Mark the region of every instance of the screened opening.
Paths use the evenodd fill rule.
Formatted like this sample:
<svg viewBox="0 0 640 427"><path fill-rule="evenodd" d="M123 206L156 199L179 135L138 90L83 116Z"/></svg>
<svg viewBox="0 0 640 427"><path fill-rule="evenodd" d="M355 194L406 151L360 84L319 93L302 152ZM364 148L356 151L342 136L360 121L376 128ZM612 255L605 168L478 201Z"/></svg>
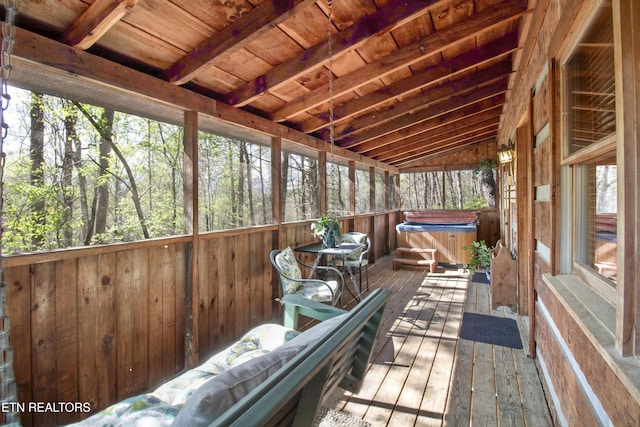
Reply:
<svg viewBox="0 0 640 427"><path fill-rule="evenodd" d="M271 151L269 147L199 131L199 221L200 231L212 231L268 224L272 222L271 195Z"/></svg>
<svg viewBox="0 0 640 427"><path fill-rule="evenodd" d="M320 217L319 201L319 163L317 159L302 155L283 151L282 156L282 178L283 188L281 193L283 197L284 222L303 220Z"/></svg>
<svg viewBox="0 0 640 427"><path fill-rule="evenodd" d="M327 209L330 214L337 216L349 215L349 171L347 166L334 163L327 162Z"/></svg>

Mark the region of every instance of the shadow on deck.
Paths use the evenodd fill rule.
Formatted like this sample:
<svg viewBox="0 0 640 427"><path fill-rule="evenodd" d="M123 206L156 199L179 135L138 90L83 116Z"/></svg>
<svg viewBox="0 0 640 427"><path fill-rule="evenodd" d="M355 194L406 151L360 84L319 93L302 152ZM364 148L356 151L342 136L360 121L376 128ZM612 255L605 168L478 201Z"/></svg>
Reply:
<svg viewBox="0 0 640 427"><path fill-rule="evenodd" d="M333 396L333 401L324 404L368 422L371 426L446 425L456 426L475 425L548 426L553 425L537 372L535 361L527 356L528 329L525 318L515 315L507 309L490 310L489 285L471 281L471 275L462 269L438 268L435 273L429 273L428 269L410 267L392 270L390 256L381 258L370 268L370 288L384 287L393 291L393 295L386 307L384 320L364 385L359 394L340 393ZM510 317L518 321L524 349L515 349L460 339L458 333L464 311ZM347 308L353 305L354 300L344 301Z"/></svg>

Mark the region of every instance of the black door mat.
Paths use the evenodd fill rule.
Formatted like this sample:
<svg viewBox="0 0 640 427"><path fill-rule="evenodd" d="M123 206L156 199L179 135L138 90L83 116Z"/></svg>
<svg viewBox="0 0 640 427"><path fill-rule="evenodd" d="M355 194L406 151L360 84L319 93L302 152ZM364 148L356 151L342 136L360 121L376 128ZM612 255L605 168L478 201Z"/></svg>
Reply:
<svg viewBox="0 0 640 427"><path fill-rule="evenodd" d="M480 342L519 349L523 348L517 322L513 319L472 313L464 312L460 332L460 338Z"/></svg>
<svg viewBox="0 0 640 427"><path fill-rule="evenodd" d="M489 284L489 280L487 278L486 272L475 272L471 280L472 282L479 283Z"/></svg>

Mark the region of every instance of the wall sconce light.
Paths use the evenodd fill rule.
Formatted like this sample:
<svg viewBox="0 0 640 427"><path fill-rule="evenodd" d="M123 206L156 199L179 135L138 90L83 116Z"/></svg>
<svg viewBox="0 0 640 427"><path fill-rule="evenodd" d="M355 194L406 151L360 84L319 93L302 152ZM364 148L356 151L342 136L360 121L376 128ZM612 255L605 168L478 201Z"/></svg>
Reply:
<svg viewBox="0 0 640 427"><path fill-rule="evenodd" d="M510 140L508 145L504 145L499 148L497 152L499 163L503 164L512 162L514 158L515 154L515 148L512 142Z"/></svg>

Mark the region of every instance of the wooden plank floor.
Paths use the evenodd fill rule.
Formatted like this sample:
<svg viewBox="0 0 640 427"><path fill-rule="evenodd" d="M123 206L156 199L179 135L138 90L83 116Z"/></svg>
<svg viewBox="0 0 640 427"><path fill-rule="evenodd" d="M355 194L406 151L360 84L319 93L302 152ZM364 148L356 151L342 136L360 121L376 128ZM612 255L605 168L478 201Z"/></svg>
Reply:
<svg viewBox="0 0 640 427"><path fill-rule="evenodd" d="M369 269L370 289L381 287L394 291L387 305L381 331L363 388L357 395L340 391L325 404L364 420L374 426L465 426L469 425L488 426L550 426L552 423L533 360L527 357L527 349L514 349L459 339L458 334L463 311L512 317L519 320L523 344L527 346L526 326L523 319L505 310L490 311L489 285L470 282L470 274L461 269L439 269L430 275L428 269L409 267L392 270L391 256L378 259ZM348 308L355 303L351 301L344 301Z"/></svg>

